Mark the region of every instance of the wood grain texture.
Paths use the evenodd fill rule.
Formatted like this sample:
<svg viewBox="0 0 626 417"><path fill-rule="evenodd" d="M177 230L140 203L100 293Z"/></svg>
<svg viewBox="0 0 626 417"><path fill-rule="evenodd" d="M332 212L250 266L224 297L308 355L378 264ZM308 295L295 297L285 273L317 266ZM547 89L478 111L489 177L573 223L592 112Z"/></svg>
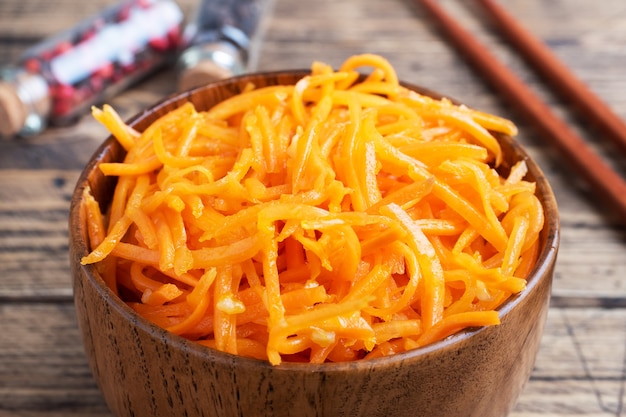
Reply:
<svg viewBox="0 0 626 417"><path fill-rule="evenodd" d="M308 67L314 59L337 65L350 54L364 52L382 53L392 61L402 79L434 89L475 107L512 118L520 127L519 138L549 177L559 201L562 221L562 241L554 282L554 297L535 370L512 416L517 417L575 416L610 417L626 415L625 399L626 295L626 230L615 217L607 216L554 150L536 138L535 131L495 94L443 39L412 0L268 0L253 52L253 68L263 70ZM69 416L110 416L90 375L80 342L71 300L68 258L65 251L67 228L63 212L69 208L68 195L79 170L106 136L104 130L87 115L74 127L50 130L35 139L0 142L0 417ZM621 116L626 119L626 49L626 4L621 0L590 1L586 0L499 0L509 10ZM43 0L4 0L0 2L0 64L14 60L22 50L44 36L61 30L113 1ZM441 0L442 4L485 42L509 66L618 169L624 172L625 161L587 125L580 122L568 104L557 98L492 29L473 1ZM110 101L126 118L174 90L173 72L165 71ZM188 11L196 0L178 1ZM55 186L54 178L65 178L64 186Z"/></svg>
<svg viewBox="0 0 626 417"><path fill-rule="evenodd" d="M0 282L0 300L5 301L28 299L61 299L66 300L71 297L67 235L67 214L71 195L78 176L77 171L21 170L0 170L0 259L2 271Z"/></svg>

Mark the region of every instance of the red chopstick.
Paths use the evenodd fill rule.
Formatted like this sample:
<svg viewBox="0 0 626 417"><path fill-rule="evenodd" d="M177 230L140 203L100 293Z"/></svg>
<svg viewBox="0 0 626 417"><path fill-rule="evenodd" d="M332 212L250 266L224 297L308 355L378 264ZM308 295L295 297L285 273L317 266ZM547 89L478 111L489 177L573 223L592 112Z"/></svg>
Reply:
<svg viewBox="0 0 626 417"><path fill-rule="evenodd" d="M577 133L562 120L526 85L469 32L464 29L438 4L437 0L414 0L426 8L445 32L452 43L467 60L513 105L517 106L519 111L526 116L545 140L555 146L562 153L564 163L569 163L588 183L590 190L622 216L626 216L626 182L601 159Z"/></svg>
<svg viewBox="0 0 626 417"><path fill-rule="evenodd" d="M509 41L535 69L541 75L567 100L571 102L580 111L582 115L609 139L626 152L626 123L603 101L595 94L558 59L545 44L526 29L507 11L493 0L478 0Z"/></svg>

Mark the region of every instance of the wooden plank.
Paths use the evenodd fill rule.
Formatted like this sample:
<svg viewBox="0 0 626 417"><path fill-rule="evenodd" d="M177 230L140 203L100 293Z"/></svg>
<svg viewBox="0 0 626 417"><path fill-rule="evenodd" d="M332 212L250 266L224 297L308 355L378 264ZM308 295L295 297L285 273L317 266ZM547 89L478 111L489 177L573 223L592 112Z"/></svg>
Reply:
<svg viewBox="0 0 626 417"><path fill-rule="evenodd" d="M626 351L626 309L557 309L553 308L549 311L548 320L539 354L531 379L517 405L512 417L524 417L554 415L610 416L622 416L624 404L624 378Z"/></svg>
<svg viewBox="0 0 626 417"><path fill-rule="evenodd" d="M604 417L622 416L623 400L619 381L596 381L592 383L582 380L548 381L531 380L509 417L549 417L553 416ZM598 390L612 393L610 398L598 397Z"/></svg>
<svg viewBox="0 0 626 417"><path fill-rule="evenodd" d="M78 415L101 416L110 415L89 370L76 323L73 305L69 303L0 303L0 336L0 416L29 416L50 415L59 416Z"/></svg>
<svg viewBox="0 0 626 417"><path fill-rule="evenodd" d="M78 175L78 171L52 171L0 170L0 278L0 300L16 299L21 297L66 298L71 297L71 283L69 269L68 238L67 229L69 203Z"/></svg>

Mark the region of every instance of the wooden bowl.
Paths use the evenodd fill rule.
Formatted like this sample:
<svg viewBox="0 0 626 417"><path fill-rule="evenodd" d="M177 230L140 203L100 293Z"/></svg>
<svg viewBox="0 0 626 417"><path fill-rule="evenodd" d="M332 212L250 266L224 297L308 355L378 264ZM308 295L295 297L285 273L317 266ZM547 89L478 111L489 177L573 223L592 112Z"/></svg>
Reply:
<svg viewBox="0 0 626 417"><path fill-rule="evenodd" d="M541 237L540 256L526 288L521 294L510 299L500 307L502 325L466 331L426 347L384 358L349 363L311 364L284 363L276 367L262 361L235 356L207 348L170 333L139 316L107 288L93 265L80 265L80 259L87 254L85 218L81 215L81 196L85 185L90 186L96 199L105 207L109 204L115 180L103 176L97 167L100 162L122 160L123 150L114 139L108 138L88 163L77 184L72 200L70 218L70 247L76 310L85 347L93 374L110 409L118 416L394 416L460 416L501 417L511 410L530 375L540 343L549 302L553 272L559 241L559 223L556 201L546 178L521 147L506 136L500 136L506 167L521 159L527 160L530 178L537 182L537 191L544 208L546 221ZM293 71L248 75L215 83L171 97L138 115L130 122L137 130L143 130L158 117L191 100L200 111L240 91L250 81L259 86L294 83L306 73ZM437 97L438 95L418 87L405 84L409 88Z"/></svg>

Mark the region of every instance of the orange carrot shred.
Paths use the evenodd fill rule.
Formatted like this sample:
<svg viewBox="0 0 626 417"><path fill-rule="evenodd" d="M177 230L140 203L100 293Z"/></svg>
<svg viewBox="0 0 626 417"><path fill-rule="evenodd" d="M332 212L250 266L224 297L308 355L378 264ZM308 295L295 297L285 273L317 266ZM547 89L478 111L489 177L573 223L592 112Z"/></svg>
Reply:
<svg viewBox="0 0 626 417"><path fill-rule="evenodd" d="M289 361L317 363L362 360L395 354L442 340L465 329L499 324L498 306L524 288L539 254L539 236L544 224L543 210L523 161L512 166L506 178L497 171L504 157L495 133L516 134L516 125L502 118L411 91L401 85L391 64L376 54L350 56L337 71L320 61L312 64L311 73L294 84L258 88L250 83L239 93L202 112L187 103L161 117L140 133L125 124L109 105L92 112L128 152L123 161L100 164L103 174L119 177L110 206L103 212L88 187L84 189L82 213L87 225L90 251L81 262L96 265L106 284L141 316L168 330L210 348L267 361L274 365ZM359 78L359 68L371 68L370 74Z"/></svg>

